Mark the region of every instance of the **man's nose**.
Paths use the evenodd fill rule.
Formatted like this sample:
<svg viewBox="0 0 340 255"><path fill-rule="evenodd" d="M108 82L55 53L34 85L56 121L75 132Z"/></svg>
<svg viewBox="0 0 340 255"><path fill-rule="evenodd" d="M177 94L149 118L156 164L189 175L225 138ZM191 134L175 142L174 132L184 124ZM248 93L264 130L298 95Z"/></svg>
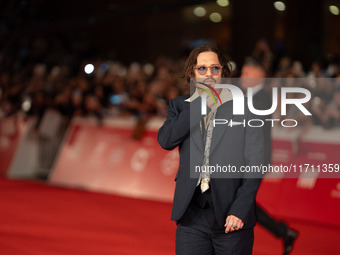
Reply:
<svg viewBox="0 0 340 255"><path fill-rule="evenodd" d="M211 68L207 68L206 77L212 77L213 75L212 71L211 73Z"/></svg>

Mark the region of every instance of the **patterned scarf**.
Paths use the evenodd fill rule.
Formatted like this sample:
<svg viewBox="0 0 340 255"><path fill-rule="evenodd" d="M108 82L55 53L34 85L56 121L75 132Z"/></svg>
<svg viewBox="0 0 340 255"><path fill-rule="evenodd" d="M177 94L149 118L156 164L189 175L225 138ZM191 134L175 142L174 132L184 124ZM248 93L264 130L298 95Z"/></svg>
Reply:
<svg viewBox="0 0 340 255"><path fill-rule="evenodd" d="M206 117L205 121L206 137L204 153L204 158L199 180L197 186L200 182L200 186L202 193L209 189L210 178L209 165L210 148L212 139L213 129L213 119L214 121L216 115L217 109L211 111ZM202 122L200 122L200 126L202 135L204 134L202 124Z"/></svg>

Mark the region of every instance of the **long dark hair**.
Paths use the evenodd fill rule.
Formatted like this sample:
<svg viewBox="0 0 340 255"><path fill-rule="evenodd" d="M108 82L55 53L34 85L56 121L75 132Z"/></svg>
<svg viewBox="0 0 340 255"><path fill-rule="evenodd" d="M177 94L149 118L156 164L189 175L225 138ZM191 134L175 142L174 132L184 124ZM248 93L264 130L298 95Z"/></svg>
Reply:
<svg viewBox="0 0 340 255"><path fill-rule="evenodd" d="M190 83L190 78L194 78L194 68L197 62L197 57L200 53L205 52L213 52L217 54L220 63L223 68L222 69L222 78L227 78L230 76L231 68L230 62L228 61L226 57L220 49L214 44L203 44L199 46L192 50L188 58L185 63L184 72L184 76L185 80L189 85Z"/></svg>

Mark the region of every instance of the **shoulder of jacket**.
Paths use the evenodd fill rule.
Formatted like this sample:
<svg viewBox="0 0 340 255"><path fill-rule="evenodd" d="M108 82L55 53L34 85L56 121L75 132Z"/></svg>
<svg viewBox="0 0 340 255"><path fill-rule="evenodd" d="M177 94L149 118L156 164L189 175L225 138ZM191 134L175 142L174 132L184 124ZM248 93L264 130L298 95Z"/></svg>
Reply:
<svg viewBox="0 0 340 255"><path fill-rule="evenodd" d="M186 95L180 96L172 99L170 100L174 103L184 103L186 99L188 99L190 95L188 94Z"/></svg>

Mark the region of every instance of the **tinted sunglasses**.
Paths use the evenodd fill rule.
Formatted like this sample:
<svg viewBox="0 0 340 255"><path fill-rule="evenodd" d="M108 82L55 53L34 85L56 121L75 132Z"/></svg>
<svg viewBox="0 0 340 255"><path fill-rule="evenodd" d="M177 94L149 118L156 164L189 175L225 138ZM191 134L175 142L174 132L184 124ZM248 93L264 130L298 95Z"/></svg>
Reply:
<svg viewBox="0 0 340 255"><path fill-rule="evenodd" d="M211 72L213 75L217 75L221 72L222 68L222 66L218 65L214 65L210 66L201 66L195 67L195 68L200 75L205 75L208 69L209 67L211 71Z"/></svg>

